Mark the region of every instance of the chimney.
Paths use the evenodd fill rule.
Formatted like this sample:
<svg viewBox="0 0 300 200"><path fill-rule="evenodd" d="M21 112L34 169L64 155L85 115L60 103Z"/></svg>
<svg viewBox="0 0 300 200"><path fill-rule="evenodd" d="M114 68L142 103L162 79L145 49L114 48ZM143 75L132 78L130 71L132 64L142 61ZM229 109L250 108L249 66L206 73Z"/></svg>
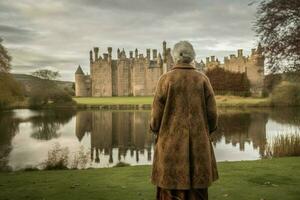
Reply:
<svg viewBox="0 0 300 200"><path fill-rule="evenodd" d="M209 57L206 57L206 63L207 65L210 61L209 62Z"/></svg>
<svg viewBox="0 0 300 200"><path fill-rule="evenodd" d="M120 50L118 47L117 52L117 58L119 59L121 57Z"/></svg>
<svg viewBox="0 0 300 200"><path fill-rule="evenodd" d="M147 59L151 60L150 59L150 49L146 49L147 55Z"/></svg>
<svg viewBox="0 0 300 200"><path fill-rule="evenodd" d="M110 61L112 58L112 47L108 47L108 57Z"/></svg>
<svg viewBox="0 0 300 200"><path fill-rule="evenodd" d="M90 55L90 63L94 62L93 61L93 53L91 49L89 53Z"/></svg>
<svg viewBox="0 0 300 200"><path fill-rule="evenodd" d="M163 41L163 61L166 62L167 55L166 42L167 41Z"/></svg>
<svg viewBox="0 0 300 200"><path fill-rule="evenodd" d="M242 57L243 55L243 49L238 49L238 57Z"/></svg>
<svg viewBox="0 0 300 200"><path fill-rule="evenodd" d="M98 47L94 47L95 59L96 60L98 60L98 56L99 48Z"/></svg>
<svg viewBox="0 0 300 200"><path fill-rule="evenodd" d="M153 58L154 59L158 58L157 57L157 49L154 49L152 50Z"/></svg>
<svg viewBox="0 0 300 200"><path fill-rule="evenodd" d="M138 58L138 49L136 47L135 52L135 58Z"/></svg>
<svg viewBox="0 0 300 200"><path fill-rule="evenodd" d="M130 58L133 58L133 51L130 51L129 54L130 54Z"/></svg>

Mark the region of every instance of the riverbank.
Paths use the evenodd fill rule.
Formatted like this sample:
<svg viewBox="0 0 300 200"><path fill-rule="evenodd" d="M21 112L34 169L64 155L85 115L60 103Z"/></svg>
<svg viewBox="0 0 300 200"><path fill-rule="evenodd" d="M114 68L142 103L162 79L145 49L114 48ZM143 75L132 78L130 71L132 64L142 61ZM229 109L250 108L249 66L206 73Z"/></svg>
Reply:
<svg viewBox="0 0 300 200"><path fill-rule="evenodd" d="M135 167L107 168L101 169L79 170L39 171L14 172L8 173L0 173L0 199L32 199L71 200L87 199L92 200L96 199L111 200L128 200L143 199L148 200L155 199L155 188L150 183L149 177L151 172L151 166L133 166ZM300 157L290 157L288 158L280 158L268 160L247 161L233 162L222 162L218 163L220 178L209 190L210 194L210 199L219 200L223 199L234 200L246 199L249 200L266 200L270 199L275 200L299 200L300 192Z"/></svg>
<svg viewBox="0 0 300 200"><path fill-rule="evenodd" d="M152 102L153 100L153 96L149 96L145 97L73 97L74 102L61 103L57 104L52 104L50 103L41 107L36 107L33 109L53 109L57 108L68 109L99 109L122 110L147 110L151 109ZM236 96L228 96L216 96L216 100L218 107L235 107L239 108L258 107L258 108L263 107L270 107L272 106L270 102L269 98L244 97ZM26 109L30 108L27 98L22 101L14 103L5 109L9 110L14 109Z"/></svg>
<svg viewBox="0 0 300 200"><path fill-rule="evenodd" d="M75 97L73 98L76 103L80 106L92 107L94 108L99 106L100 107L110 107L115 108L116 106L144 108L151 108L152 100L153 102L153 97L151 96L147 96L149 97ZM270 102L268 98L243 97L235 96L216 96L217 105L220 107L269 107L271 106Z"/></svg>

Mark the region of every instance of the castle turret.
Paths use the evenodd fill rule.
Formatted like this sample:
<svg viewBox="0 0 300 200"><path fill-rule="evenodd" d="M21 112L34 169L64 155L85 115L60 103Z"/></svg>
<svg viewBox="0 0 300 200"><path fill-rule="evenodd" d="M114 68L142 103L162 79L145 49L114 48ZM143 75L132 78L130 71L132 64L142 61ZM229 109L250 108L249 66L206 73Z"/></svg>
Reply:
<svg viewBox="0 0 300 200"><path fill-rule="evenodd" d="M146 49L147 57L148 60L150 60L150 49Z"/></svg>
<svg viewBox="0 0 300 200"><path fill-rule="evenodd" d="M131 60L133 57L133 51L130 51L129 53L130 55Z"/></svg>
<svg viewBox="0 0 300 200"><path fill-rule="evenodd" d="M90 64L94 63L93 62L93 53L91 49L89 53L90 59Z"/></svg>
<svg viewBox="0 0 300 200"><path fill-rule="evenodd" d="M207 65L210 61L209 57L206 57L206 63Z"/></svg>
<svg viewBox="0 0 300 200"><path fill-rule="evenodd" d="M238 49L238 57L242 57L243 55L243 49Z"/></svg>
<svg viewBox="0 0 300 200"><path fill-rule="evenodd" d="M154 61L157 57L157 49L153 49L152 52Z"/></svg>
<svg viewBox="0 0 300 200"><path fill-rule="evenodd" d="M110 62L112 59L112 47L108 47L108 58Z"/></svg>
<svg viewBox="0 0 300 200"><path fill-rule="evenodd" d="M98 56L99 48L98 47L94 47L95 61L98 60Z"/></svg>
<svg viewBox="0 0 300 200"><path fill-rule="evenodd" d="M82 96L89 96L89 92L86 84L86 76L84 74L82 69L80 65L79 65L75 73L75 95L80 97L80 96L84 97Z"/></svg>
<svg viewBox="0 0 300 200"><path fill-rule="evenodd" d="M117 58L119 59L121 56L120 49L118 47L117 52Z"/></svg>
<svg viewBox="0 0 300 200"><path fill-rule="evenodd" d="M211 62L215 62L215 56L211 56Z"/></svg>
<svg viewBox="0 0 300 200"><path fill-rule="evenodd" d="M166 41L163 41L163 62L166 62L167 58L167 54Z"/></svg>
<svg viewBox="0 0 300 200"><path fill-rule="evenodd" d="M120 56L122 58L126 58L126 54L124 49L122 49Z"/></svg>

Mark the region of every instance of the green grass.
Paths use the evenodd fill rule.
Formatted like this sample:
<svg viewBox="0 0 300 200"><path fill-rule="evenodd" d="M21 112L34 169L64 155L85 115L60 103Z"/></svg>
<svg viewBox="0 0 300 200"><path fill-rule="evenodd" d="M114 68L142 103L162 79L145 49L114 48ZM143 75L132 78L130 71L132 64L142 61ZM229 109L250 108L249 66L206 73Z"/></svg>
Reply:
<svg viewBox="0 0 300 200"><path fill-rule="evenodd" d="M138 166L134 167L108 168L103 169L77 170L39 171L0 173L0 200L11 199L21 200L24 199L29 199L33 200L37 199L66 200L70 199L75 200L87 199L92 200L150 200L155 199L155 187L150 184L150 180L151 166ZM278 200L298 200L300 196L300 157L291 157L289 158L281 158L266 160L235 162L224 162L218 163L220 178L209 190L210 199L213 200Z"/></svg>
<svg viewBox="0 0 300 200"><path fill-rule="evenodd" d="M270 101L268 98L264 98L248 97L230 96L216 96L217 105L221 107L266 107L271 106Z"/></svg>
<svg viewBox="0 0 300 200"><path fill-rule="evenodd" d="M92 105L109 105L128 104L132 105L141 104L152 104L153 98L152 96L148 96L144 97L76 97L72 98L79 104Z"/></svg>
<svg viewBox="0 0 300 200"><path fill-rule="evenodd" d="M110 105L127 104L131 105L144 104L152 104L153 98L152 96L149 96L145 97L76 97L72 98L79 104L90 105ZM266 106L270 106L270 103L268 98L259 98L249 97L227 96L216 96L216 98L218 106L227 107L233 106L234 107L241 107L243 106L248 107L246 106L252 107L259 106L257 107Z"/></svg>

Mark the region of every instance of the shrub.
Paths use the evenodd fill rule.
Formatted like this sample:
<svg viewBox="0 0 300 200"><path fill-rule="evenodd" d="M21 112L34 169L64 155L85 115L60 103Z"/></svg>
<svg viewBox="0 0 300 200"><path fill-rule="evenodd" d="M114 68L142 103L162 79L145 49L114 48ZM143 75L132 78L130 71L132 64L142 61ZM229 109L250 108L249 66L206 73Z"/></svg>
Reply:
<svg viewBox="0 0 300 200"><path fill-rule="evenodd" d="M0 109L3 108L4 108L15 102L19 100L22 100L23 96L21 87L19 83L8 73L6 73L0 72Z"/></svg>
<svg viewBox="0 0 300 200"><path fill-rule="evenodd" d="M271 101L272 105L281 106L300 106L300 84L296 83L286 82L288 81L284 81L282 82L276 86L271 94Z"/></svg>
<svg viewBox="0 0 300 200"><path fill-rule="evenodd" d="M63 148L58 144L60 143L56 143L52 149L48 152L48 156L46 160L42 163L42 167L46 170L52 170L67 169L68 167L69 150L67 147Z"/></svg>
<svg viewBox="0 0 300 200"><path fill-rule="evenodd" d="M46 170L55 170L70 169L68 168L75 169L85 169L87 164L90 162L89 158L90 152L85 152L83 146L80 147L79 151L74 153L73 158L74 159L69 159L69 155L70 153L68 147L61 147L60 143L55 143L52 149L49 150L47 159L41 164L42 168Z"/></svg>
<svg viewBox="0 0 300 200"><path fill-rule="evenodd" d="M85 153L84 148L85 147L81 146L79 151L75 154L74 153L73 161L71 163L71 169L82 169L86 168L86 166L89 162L89 158L90 152L86 152Z"/></svg>

